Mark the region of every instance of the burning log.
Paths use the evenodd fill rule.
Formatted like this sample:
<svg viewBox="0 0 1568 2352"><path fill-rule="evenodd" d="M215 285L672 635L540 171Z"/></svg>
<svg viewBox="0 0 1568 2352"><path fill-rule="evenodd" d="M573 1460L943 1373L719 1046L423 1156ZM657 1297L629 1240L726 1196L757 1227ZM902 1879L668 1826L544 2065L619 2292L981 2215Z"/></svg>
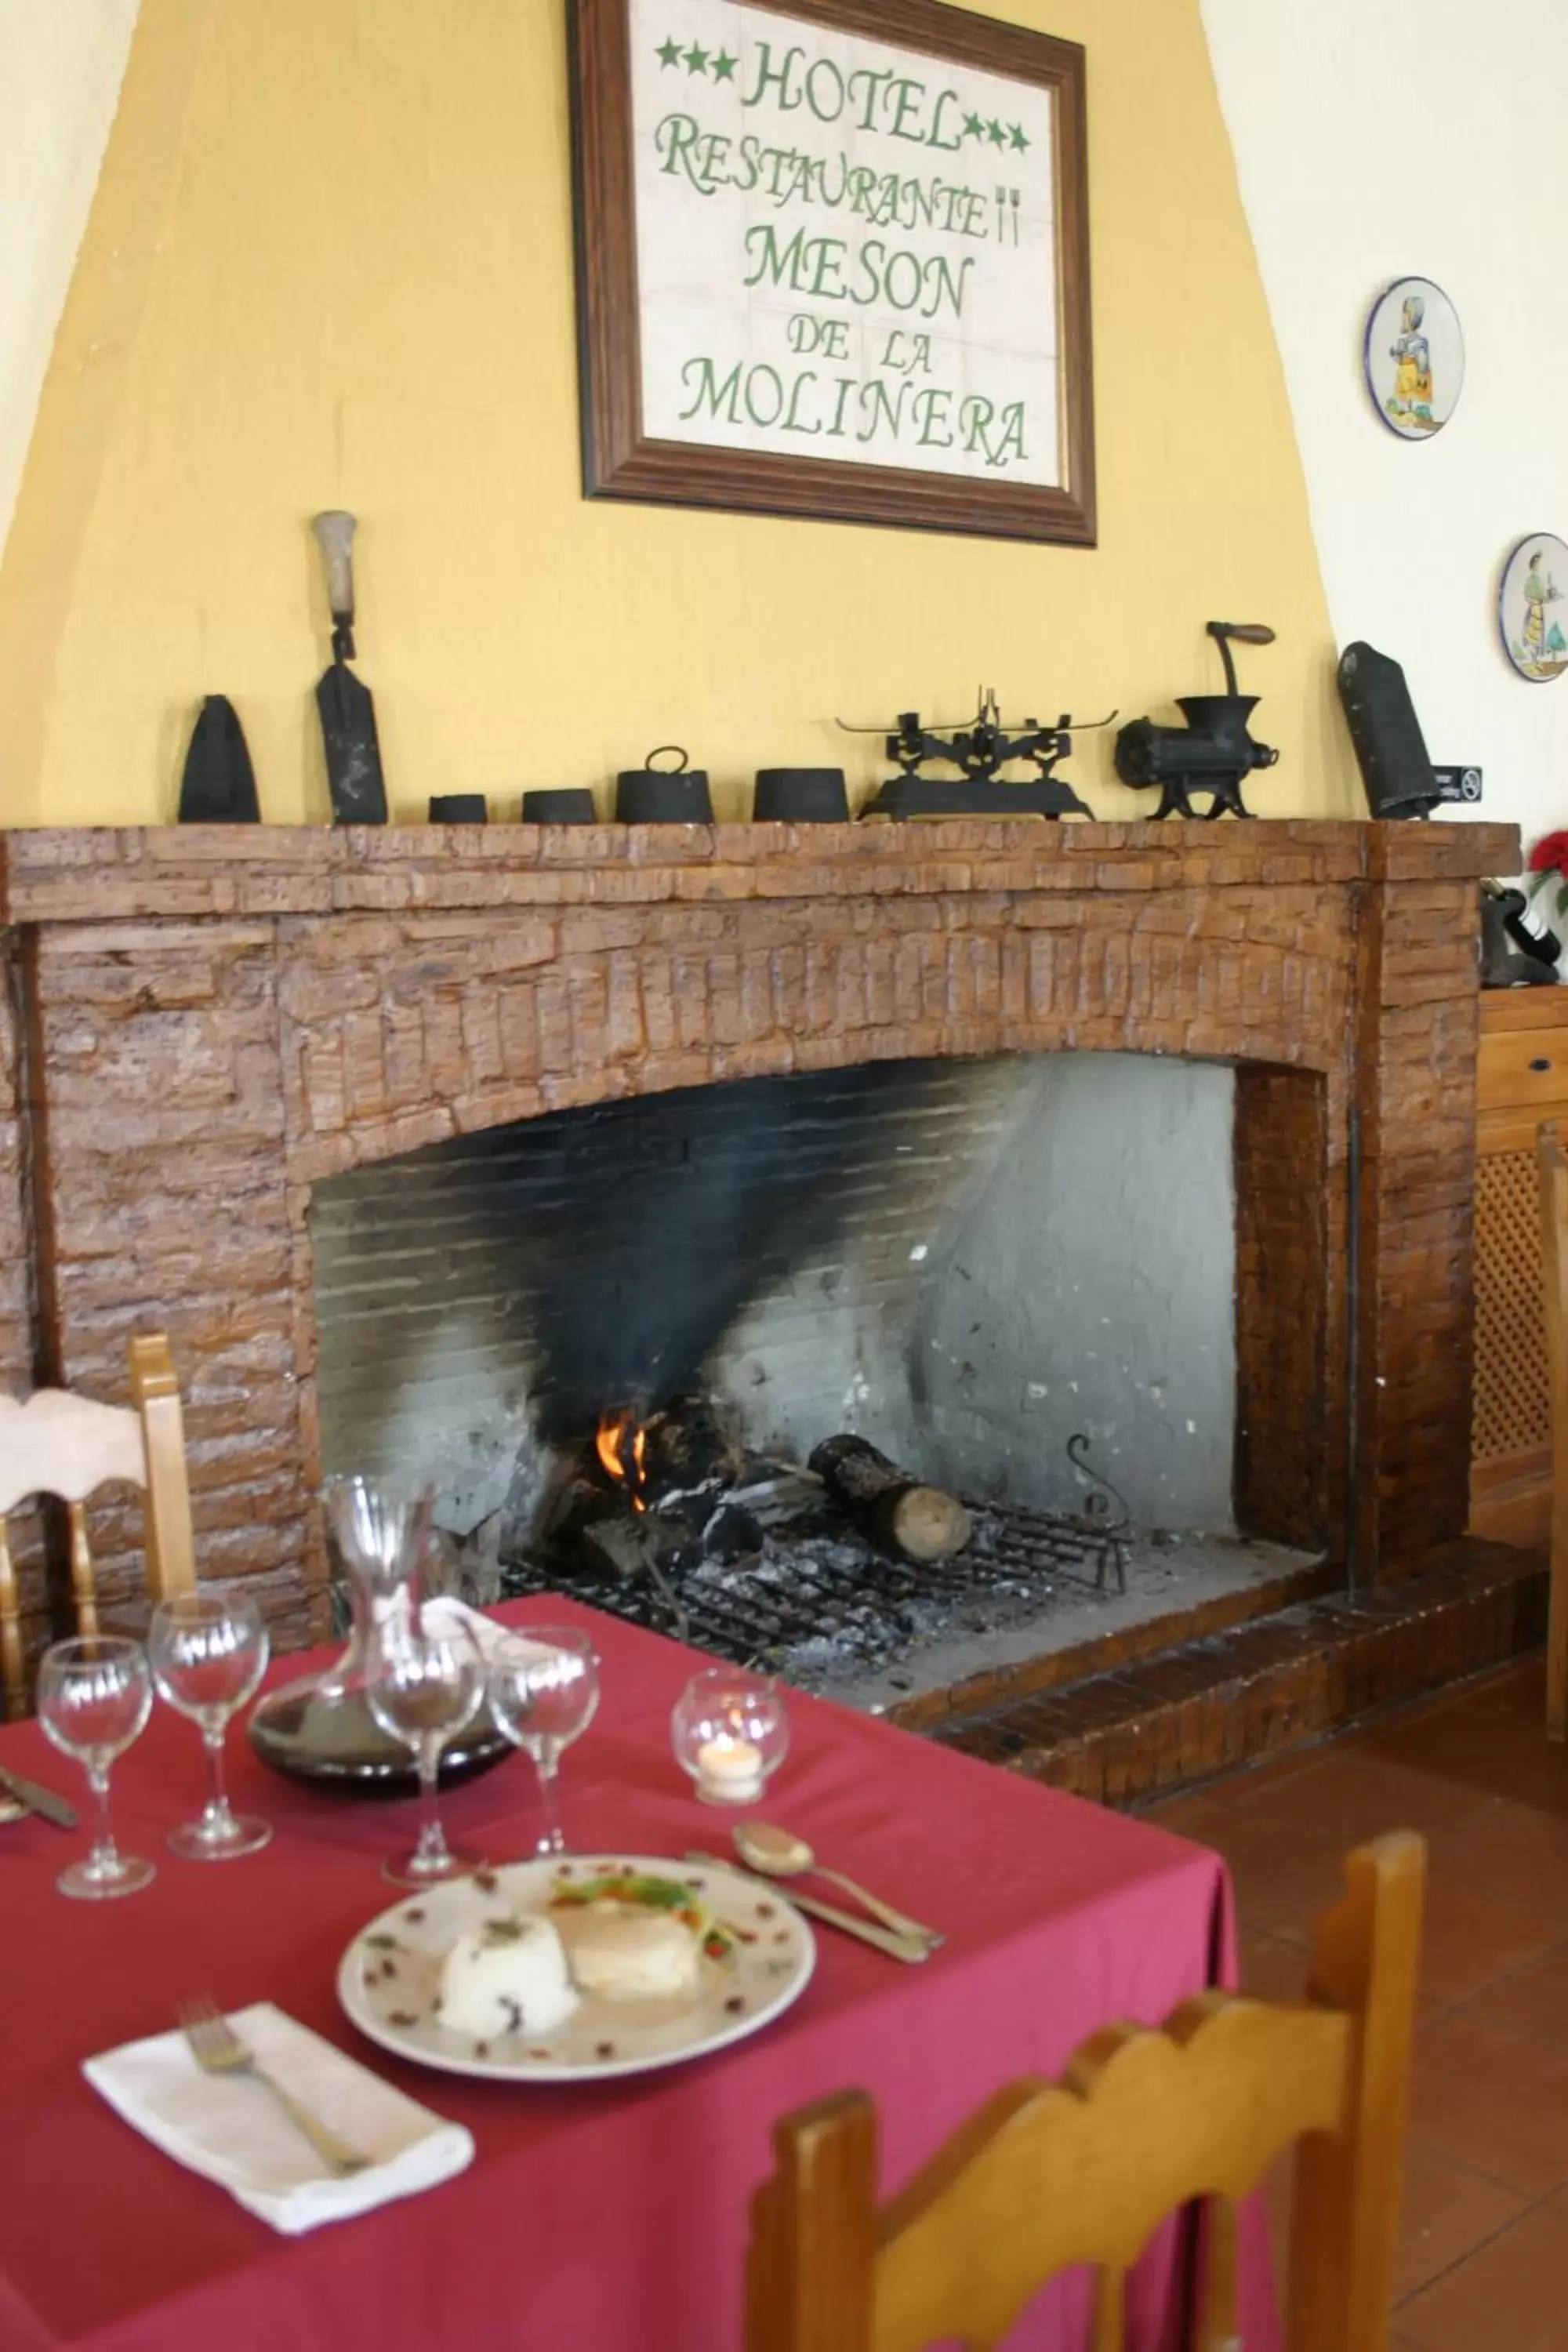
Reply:
<svg viewBox="0 0 1568 2352"><path fill-rule="evenodd" d="M584 1528L617 1507L604 1482L594 1477L581 1465L559 1465L540 1503L533 1523L531 1540L547 1545L570 1545Z"/></svg>
<svg viewBox="0 0 1568 2352"><path fill-rule="evenodd" d="M565 1563L580 1562L599 1576L629 1580L645 1575L659 1580L662 1573L706 1558L727 1565L759 1555L763 1531L748 1508L731 1503L731 1490L747 1458L708 1400L683 1396L643 1420L635 1405L605 1410L595 1435L574 1460L559 1466L535 1523L535 1540Z"/></svg>
<svg viewBox="0 0 1568 2352"><path fill-rule="evenodd" d="M745 1453L722 1423L711 1401L704 1396L685 1394L651 1413L644 1431L643 1475L649 1503L657 1507L678 1495L703 1491L712 1495L731 1488L745 1472Z"/></svg>
<svg viewBox="0 0 1568 2352"><path fill-rule="evenodd" d="M863 1438L844 1432L817 1444L809 1457L809 1468L821 1478L830 1496L855 1526L881 1548L921 1564L946 1559L962 1550L971 1538L969 1512L954 1496L914 1479Z"/></svg>

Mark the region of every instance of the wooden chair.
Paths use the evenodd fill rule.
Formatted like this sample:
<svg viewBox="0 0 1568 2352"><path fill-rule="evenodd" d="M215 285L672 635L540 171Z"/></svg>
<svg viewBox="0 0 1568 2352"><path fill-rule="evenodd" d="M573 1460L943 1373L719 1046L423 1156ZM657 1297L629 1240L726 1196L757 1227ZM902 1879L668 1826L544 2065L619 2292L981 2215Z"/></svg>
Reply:
<svg viewBox="0 0 1568 2352"><path fill-rule="evenodd" d="M1039 2286L1069 2265L1097 2266L1093 2352L1121 2352L1123 2278L1161 2219L1199 2199L1210 2201L1194 2352L1224 2352L1237 2345L1237 2208L1279 2153L1299 2141L1288 2291L1289 2352L1384 2352L1391 2292L1425 1870L1423 1841L1401 1832L1353 1852L1345 1863L1349 1894L1319 1923L1304 2004L1284 2008L1215 1991L1182 2005L1161 2032L1112 2025L1080 2046L1059 2084L1031 2078L999 2090L886 2207L876 2205L877 2121L870 2099L850 2091L788 2117L775 2128L775 2170L754 2199L747 2285L746 2352L908 2352L952 2338L976 2348L999 2343Z"/></svg>
<svg viewBox="0 0 1568 2352"><path fill-rule="evenodd" d="M8 1717L20 1712L26 1693L18 1590L5 1534L5 1517L28 1496L58 1496L67 1503L73 1596L79 1632L99 1631L96 1576L83 1506L89 1494L112 1480L142 1487L144 1539L150 1593L157 1600L195 1585L195 1558L180 1394L167 1338L160 1333L133 1336L128 1344L132 1407L112 1407L62 1390L37 1390L23 1402L0 1395L0 1671Z"/></svg>
<svg viewBox="0 0 1568 2352"><path fill-rule="evenodd" d="M1537 1146L1547 1349L1550 1380L1552 1463L1547 1654L1547 1737L1559 1742L1568 1736L1568 1168L1556 1121L1544 1121L1538 1129Z"/></svg>

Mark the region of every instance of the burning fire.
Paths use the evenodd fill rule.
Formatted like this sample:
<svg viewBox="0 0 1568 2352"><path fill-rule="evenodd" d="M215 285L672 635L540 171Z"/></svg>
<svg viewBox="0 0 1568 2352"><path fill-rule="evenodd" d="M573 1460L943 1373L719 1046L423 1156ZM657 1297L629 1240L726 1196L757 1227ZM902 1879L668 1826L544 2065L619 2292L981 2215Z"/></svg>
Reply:
<svg viewBox="0 0 1568 2352"><path fill-rule="evenodd" d="M610 1477L626 1486L633 1509L638 1513L646 1512L644 1465L647 1434L633 1409L628 1407L603 1413L595 1443L598 1458Z"/></svg>

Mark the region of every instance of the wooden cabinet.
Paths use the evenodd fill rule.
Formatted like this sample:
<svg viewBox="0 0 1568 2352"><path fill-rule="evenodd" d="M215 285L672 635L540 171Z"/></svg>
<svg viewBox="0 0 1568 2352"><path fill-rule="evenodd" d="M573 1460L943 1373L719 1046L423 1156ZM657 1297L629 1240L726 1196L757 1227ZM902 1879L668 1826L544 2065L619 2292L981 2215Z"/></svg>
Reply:
<svg viewBox="0 0 1568 2352"><path fill-rule="evenodd" d="M1484 992L1481 997L1476 1202L1476 1325L1470 1521L1473 1530L1508 1542L1545 1546L1551 1504L1550 1401L1544 1335L1535 1143L1540 1120L1557 1117L1568 1130L1568 985Z"/></svg>

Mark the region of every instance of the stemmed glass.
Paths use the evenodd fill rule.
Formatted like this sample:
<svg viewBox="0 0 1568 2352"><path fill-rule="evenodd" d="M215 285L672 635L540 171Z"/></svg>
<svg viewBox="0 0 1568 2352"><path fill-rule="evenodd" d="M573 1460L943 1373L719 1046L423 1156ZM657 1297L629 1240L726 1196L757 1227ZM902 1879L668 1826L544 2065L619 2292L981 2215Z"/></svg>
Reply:
<svg viewBox="0 0 1568 2352"><path fill-rule="evenodd" d="M412 1749L417 1765L422 1809L421 1825L416 1845L384 1863L383 1874L395 1885L416 1887L483 1867L482 1858L453 1850L447 1842L439 1810L437 1778L442 1748L470 1721L479 1706L485 1689L485 1662L472 1636L458 1623L435 1625L423 1612L416 1612L410 1623L384 1639L365 1686L371 1713L384 1733Z"/></svg>
<svg viewBox="0 0 1568 2352"><path fill-rule="evenodd" d="M111 1763L142 1734L151 1713L153 1695L147 1657L140 1643L126 1637L94 1635L58 1642L44 1653L38 1676L37 1706L43 1730L56 1746L82 1764L98 1807L98 1826L88 1858L69 1865L56 1881L61 1894L88 1900L128 1895L147 1885L156 1874L153 1863L119 1853L110 1821L109 1779Z"/></svg>
<svg viewBox="0 0 1568 2352"><path fill-rule="evenodd" d="M217 1861L250 1853L265 1846L273 1834L270 1823L257 1816L237 1815L230 1807L224 1779L224 1747L229 1722L254 1695L265 1672L270 1639L255 1601L247 1595L190 1591L158 1604L150 1625L148 1650L154 1684L161 1697L200 1727L207 1760L208 1797L199 1820L174 1829L167 1841L172 1851L187 1859Z"/></svg>
<svg viewBox="0 0 1568 2352"><path fill-rule="evenodd" d="M559 1813L558 1769L562 1752L586 1729L596 1711L599 1696L598 1660L589 1637L576 1628L541 1627L497 1638L489 1652L489 1695L491 1717L508 1738L534 1758L545 1824L534 1852L551 1855L566 1851Z"/></svg>

